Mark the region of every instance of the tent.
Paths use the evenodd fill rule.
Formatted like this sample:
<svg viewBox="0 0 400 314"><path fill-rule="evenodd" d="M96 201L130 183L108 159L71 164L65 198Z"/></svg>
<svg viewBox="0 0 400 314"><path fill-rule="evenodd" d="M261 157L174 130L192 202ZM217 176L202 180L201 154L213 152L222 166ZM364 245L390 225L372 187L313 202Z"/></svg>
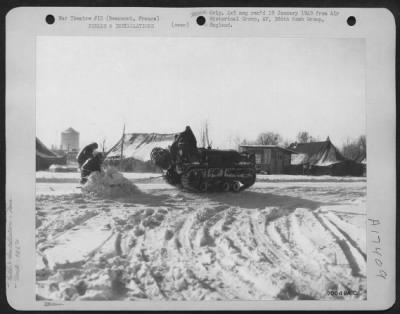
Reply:
<svg viewBox="0 0 400 314"><path fill-rule="evenodd" d="M361 164L357 162L344 157L337 148L333 145L328 137L326 141L305 143L294 143L288 147L297 153L292 155L290 172L294 174L330 175L339 176L351 175L356 176L361 176L363 173L363 168Z"/></svg>
<svg viewBox="0 0 400 314"><path fill-rule="evenodd" d="M36 171L41 170L46 170L53 164L65 165L66 163L66 156L60 156L56 154L50 150L37 138L36 139Z"/></svg>
<svg viewBox="0 0 400 314"><path fill-rule="evenodd" d="M171 145L176 134L141 133L131 133L129 134L125 134L110 150L107 154L107 159L112 159L121 158L121 150L122 152L122 158L134 158L145 162L150 160L150 154L153 148L157 147L166 148Z"/></svg>
<svg viewBox="0 0 400 314"><path fill-rule="evenodd" d="M115 166L121 166L123 171L158 171L158 168L150 162L150 154L154 147L167 148L171 145L175 138L175 134L144 133L128 133L123 136L107 153L106 163Z"/></svg>

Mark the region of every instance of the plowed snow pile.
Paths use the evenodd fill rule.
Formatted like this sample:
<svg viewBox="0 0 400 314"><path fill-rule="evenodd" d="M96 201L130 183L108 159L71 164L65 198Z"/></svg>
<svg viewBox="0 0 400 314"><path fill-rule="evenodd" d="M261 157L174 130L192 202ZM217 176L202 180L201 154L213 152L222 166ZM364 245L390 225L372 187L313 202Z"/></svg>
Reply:
<svg viewBox="0 0 400 314"><path fill-rule="evenodd" d="M137 192L138 190L134 184L123 176L119 171L112 167L106 168L104 172L95 172L90 175L86 184L82 187L82 191L92 193L98 196L105 197L118 197L129 196Z"/></svg>
<svg viewBox="0 0 400 314"><path fill-rule="evenodd" d="M319 183L318 178L301 180L301 175L293 182L282 177L270 182L258 182L248 190L240 193L222 193L196 194L185 192L153 179L129 181L115 170L109 170L105 174L92 176L84 189L94 193L60 193L68 183L39 182L36 204L36 247L37 251L36 282L37 299L60 300L298 300L366 299L366 180L356 180L323 178ZM119 185L125 196L115 198L113 183ZM134 197L125 197L134 193Z"/></svg>

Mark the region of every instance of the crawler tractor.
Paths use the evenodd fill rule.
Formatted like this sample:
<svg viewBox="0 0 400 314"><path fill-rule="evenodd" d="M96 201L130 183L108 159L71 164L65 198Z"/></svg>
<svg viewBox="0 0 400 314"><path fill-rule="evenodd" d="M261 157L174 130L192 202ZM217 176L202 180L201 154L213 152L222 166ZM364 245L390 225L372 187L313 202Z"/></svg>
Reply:
<svg viewBox="0 0 400 314"><path fill-rule="evenodd" d="M183 189L194 192L229 192L227 191L239 192L252 186L255 182L256 176L256 172L254 155L246 153L240 153L234 150L221 150L192 147L192 149L185 148L185 143L175 143L167 149L155 147L151 153L151 160L159 167L163 170L165 180L170 184L176 186L181 186Z"/></svg>

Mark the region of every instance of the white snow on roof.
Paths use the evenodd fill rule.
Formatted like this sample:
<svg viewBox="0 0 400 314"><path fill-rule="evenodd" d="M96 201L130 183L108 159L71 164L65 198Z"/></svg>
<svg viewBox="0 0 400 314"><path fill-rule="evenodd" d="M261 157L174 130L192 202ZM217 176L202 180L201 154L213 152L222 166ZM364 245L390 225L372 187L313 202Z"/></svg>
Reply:
<svg viewBox="0 0 400 314"><path fill-rule="evenodd" d="M291 157L291 165L300 165L306 163L308 159L308 155L303 153L299 153L297 154L292 154Z"/></svg>
<svg viewBox="0 0 400 314"><path fill-rule="evenodd" d="M318 166L327 166L339 163L342 161L335 160L335 161L330 160L327 160L323 161L319 161L313 165Z"/></svg>
<svg viewBox="0 0 400 314"><path fill-rule="evenodd" d="M166 148L171 145L174 139L174 134L159 134L151 133L147 134L146 133L142 134L126 134L123 147L123 158L134 158L138 160L145 161L149 161L151 152L155 147ZM108 155L107 158L120 158L121 152L121 143L119 142L112 150Z"/></svg>

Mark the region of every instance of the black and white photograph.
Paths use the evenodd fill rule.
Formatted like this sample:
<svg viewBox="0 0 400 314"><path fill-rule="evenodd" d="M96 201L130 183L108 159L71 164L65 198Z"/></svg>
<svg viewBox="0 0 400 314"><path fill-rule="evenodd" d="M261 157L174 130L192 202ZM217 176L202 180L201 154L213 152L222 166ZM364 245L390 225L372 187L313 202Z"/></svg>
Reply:
<svg viewBox="0 0 400 314"><path fill-rule="evenodd" d="M36 197L35 203L36 283L36 300L67 301L119 300L124 301L349 300L367 300L367 248L366 237L367 209L366 62L366 41L362 38L328 38L170 37L40 36L36 42Z"/></svg>
<svg viewBox="0 0 400 314"><path fill-rule="evenodd" d="M5 250L7 303L15 310L103 310L384 310L395 303L396 253L396 109L395 60L396 28L394 15L385 8L203 8L17 7L6 14L6 137Z"/></svg>

